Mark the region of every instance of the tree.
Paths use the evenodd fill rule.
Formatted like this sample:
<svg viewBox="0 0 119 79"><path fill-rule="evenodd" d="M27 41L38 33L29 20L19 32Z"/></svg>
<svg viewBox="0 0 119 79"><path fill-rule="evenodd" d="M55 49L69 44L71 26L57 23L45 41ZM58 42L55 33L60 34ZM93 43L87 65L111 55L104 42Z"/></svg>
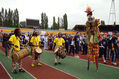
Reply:
<svg viewBox="0 0 119 79"><path fill-rule="evenodd" d="M0 26L2 26L2 13L0 11Z"/></svg>
<svg viewBox="0 0 119 79"><path fill-rule="evenodd" d="M64 29L67 30L68 26L67 16L66 12L63 17L64 25Z"/></svg>
<svg viewBox="0 0 119 79"><path fill-rule="evenodd" d="M13 11L9 9L8 14L8 18L7 16L8 20L8 25L6 26L12 27L13 23Z"/></svg>
<svg viewBox="0 0 119 79"><path fill-rule="evenodd" d="M5 9L5 13L3 25L6 26L8 25L8 16L7 9Z"/></svg>
<svg viewBox="0 0 119 79"><path fill-rule="evenodd" d="M1 14L2 22L2 26L4 26L4 20L5 16L4 12L4 8L2 8Z"/></svg>
<svg viewBox="0 0 119 79"><path fill-rule="evenodd" d="M55 19L55 15L53 18L53 24L51 28L52 29L58 29L58 26Z"/></svg>
<svg viewBox="0 0 119 79"><path fill-rule="evenodd" d="M59 30L60 26L60 18L58 17L57 27Z"/></svg>
<svg viewBox="0 0 119 79"><path fill-rule="evenodd" d="M43 13L41 13L41 29L45 28L44 27L44 24Z"/></svg>
<svg viewBox="0 0 119 79"><path fill-rule="evenodd" d="M13 16L13 26L15 27L19 27L19 15L17 7L14 11Z"/></svg>
<svg viewBox="0 0 119 79"><path fill-rule="evenodd" d="M105 21L101 20L101 25L105 25Z"/></svg>
<svg viewBox="0 0 119 79"><path fill-rule="evenodd" d="M48 15L47 17L46 13L44 13L44 23L45 29L48 29Z"/></svg>
<svg viewBox="0 0 119 79"><path fill-rule="evenodd" d="M2 10L0 13L0 19L2 22L2 26L5 26L9 27L10 26L14 26L18 27L19 25L19 16L18 9L15 9L13 13L13 10L12 10L9 8L8 12L6 8L5 11L3 7Z"/></svg>
<svg viewBox="0 0 119 79"><path fill-rule="evenodd" d="M48 29L48 15L47 17L46 13L41 13L41 29Z"/></svg>
<svg viewBox="0 0 119 79"><path fill-rule="evenodd" d="M114 22L114 25L116 25L116 22Z"/></svg>

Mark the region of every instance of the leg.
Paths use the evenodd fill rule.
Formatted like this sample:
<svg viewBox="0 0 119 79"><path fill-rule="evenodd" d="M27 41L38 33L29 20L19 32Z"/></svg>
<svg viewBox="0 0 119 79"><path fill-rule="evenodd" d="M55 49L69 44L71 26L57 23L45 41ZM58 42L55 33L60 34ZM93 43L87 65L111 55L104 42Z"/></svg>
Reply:
<svg viewBox="0 0 119 79"><path fill-rule="evenodd" d="M40 63L40 56L39 54L36 61L38 66L39 66L43 65Z"/></svg>
<svg viewBox="0 0 119 79"><path fill-rule="evenodd" d="M90 63L91 59L91 57L88 57L88 65L87 70L89 70Z"/></svg>
<svg viewBox="0 0 119 79"><path fill-rule="evenodd" d="M110 58L110 57L112 50L110 48L108 53L109 55L109 60Z"/></svg>
<svg viewBox="0 0 119 79"><path fill-rule="evenodd" d="M85 46L83 44L83 51L82 55L84 55L85 50Z"/></svg>
<svg viewBox="0 0 119 79"><path fill-rule="evenodd" d="M22 61L20 60L17 61L18 65L18 68L21 69L22 69Z"/></svg>
<svg viewBox="0 0 119 79"><path fill-rule="evenodd" d="M104 49L104 63L106 63L106 55L107 57L106 53L106 49Z"/></svg>
<svg viewBox="0 0 119 79"><path fill-rule="evenodd" d="M78 58L79 58L78 53L79 55L79 47L80 46L76 45L76 53L75 57Z"/></svg>
<svg viewBox="0 0 119 79"><path fill-rule="evenodd" d="M12 73L16 73L15 74L17 73L16 68L16 63L12 58Z"/></svg>
<svg viewBox="0 0 119 79"><path fill-rule="evenodd" d="M118 65L116 63L116 48L115 50L114 48L113 53L112 61L114 65Z"/></svg>
<svg viewBox="0 0 119 79"><path fill-rule="evenodd" d="M57 65L57 55L55 54L54 53L55 57L55 61L54 65Z"/></svg>
<svg viewBox="0 0 119 79"><path fill-rule="evenodd" d="M87 70L89 70L90 63L92 55L91 54L92 50L92 46L90 45L88 45L88 65Z"/></svg>
<svg viewBox="0 0 119 79"><path fill-rule="evenodd" d="M74 56L74 46L72 46L72 51Z"/></svg>
<svg viewBox="0 0 119 79"><path fill-rule="evenodd" d="M70 44L70 48L68 52L68 55L70 55L72 48Z"/></svg>
<svg viewBox="0 0 119 79"><path fill-rule="evenodd" d="M99 57L97 56L95 57L96 63L96 69L98 73L98 65Z"/></svg>
<svg viewBox="0 0 119 79"><path fill-rule="evenodd" d="M86 54L87 56L88 52L88 46L86 44L86 50L85 48Z"/></svg>
<svg viewBox="0 0 119 79"><path fill-rule="evenodd" d="M34 48L32 51L32 62L31 66L34 67L35 65L35 60L36 62L35 57L36 59L35 55Z"/></svg>
<svg viewBox="0 0 119 79"><path fill-rule="evenodd" d="M59 60L58 64L61 64L61 58L59 56Z"/></svg>
<svg viewBox="0 0 119 79"><path fill-rule="evenodd" d="M22 68L22 61L20 60L16 63L18 63L19 72L25 72Z"/></svg>
<svg viewBox="0 0 119 79"><path fill-rule="evenodd" d="M7 46L5 46L5 54L7 57Z"/></svg>

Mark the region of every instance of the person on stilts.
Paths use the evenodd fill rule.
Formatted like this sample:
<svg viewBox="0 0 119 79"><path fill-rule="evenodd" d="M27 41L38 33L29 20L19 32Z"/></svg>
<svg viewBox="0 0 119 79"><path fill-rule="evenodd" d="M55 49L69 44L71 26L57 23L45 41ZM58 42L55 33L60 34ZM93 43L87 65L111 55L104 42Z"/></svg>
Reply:
<svg viewBox="0 0 119 79"><path fill-rule="evenodd" d="M92 15L92 11L93 12L90 7L88 7L85 12L87 13L88 21L86 23L86 31L87 35L86 39L88 44L88 65L87 69L89 70L90 63L92 56L94 59L94 61L96 65L96 69L98 73L98 65L99 51L98 39L99 37L99 19L95 19Z"/></svg>

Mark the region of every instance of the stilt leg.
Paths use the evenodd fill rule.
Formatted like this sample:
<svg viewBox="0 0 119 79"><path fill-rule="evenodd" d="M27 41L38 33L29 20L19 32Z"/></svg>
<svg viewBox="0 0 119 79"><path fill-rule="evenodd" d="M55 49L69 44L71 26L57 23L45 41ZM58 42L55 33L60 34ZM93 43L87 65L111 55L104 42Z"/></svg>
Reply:
<svg viewBox="0 0 119 79"><path fill-rule="evenodd" d="M88 65L87 70L89 70L90 62L90 57L88 57Z"/></svg>
<svg viewBox="0 0 119 79"><path fill-rule="evenodd" d="M99 59L98 61L99 57L95 57L96 61L96 69L98 73L98 63Z"/></svg>

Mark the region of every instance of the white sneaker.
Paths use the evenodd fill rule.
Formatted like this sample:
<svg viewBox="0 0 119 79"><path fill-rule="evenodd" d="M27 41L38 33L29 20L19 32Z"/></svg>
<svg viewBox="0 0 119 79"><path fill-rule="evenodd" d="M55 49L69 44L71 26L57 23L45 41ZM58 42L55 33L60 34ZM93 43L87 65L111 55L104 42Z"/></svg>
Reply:
<svg viewBox="0 0 119 79"><path fill-rule="evenodd" d="M104 60L104 63L106 63L106 60Z"/></svg>
<svg viewBox="0 0 119 79"><path fill-rule="evenodd" d="M113 65L117 65L117 63L115 62L113 62Z"/></svg>
<svg viewBox="0 0 119 79"><path fill-rule="evenodd" d="M75 58L79 59L79 56L75 56Z"/></svg>

